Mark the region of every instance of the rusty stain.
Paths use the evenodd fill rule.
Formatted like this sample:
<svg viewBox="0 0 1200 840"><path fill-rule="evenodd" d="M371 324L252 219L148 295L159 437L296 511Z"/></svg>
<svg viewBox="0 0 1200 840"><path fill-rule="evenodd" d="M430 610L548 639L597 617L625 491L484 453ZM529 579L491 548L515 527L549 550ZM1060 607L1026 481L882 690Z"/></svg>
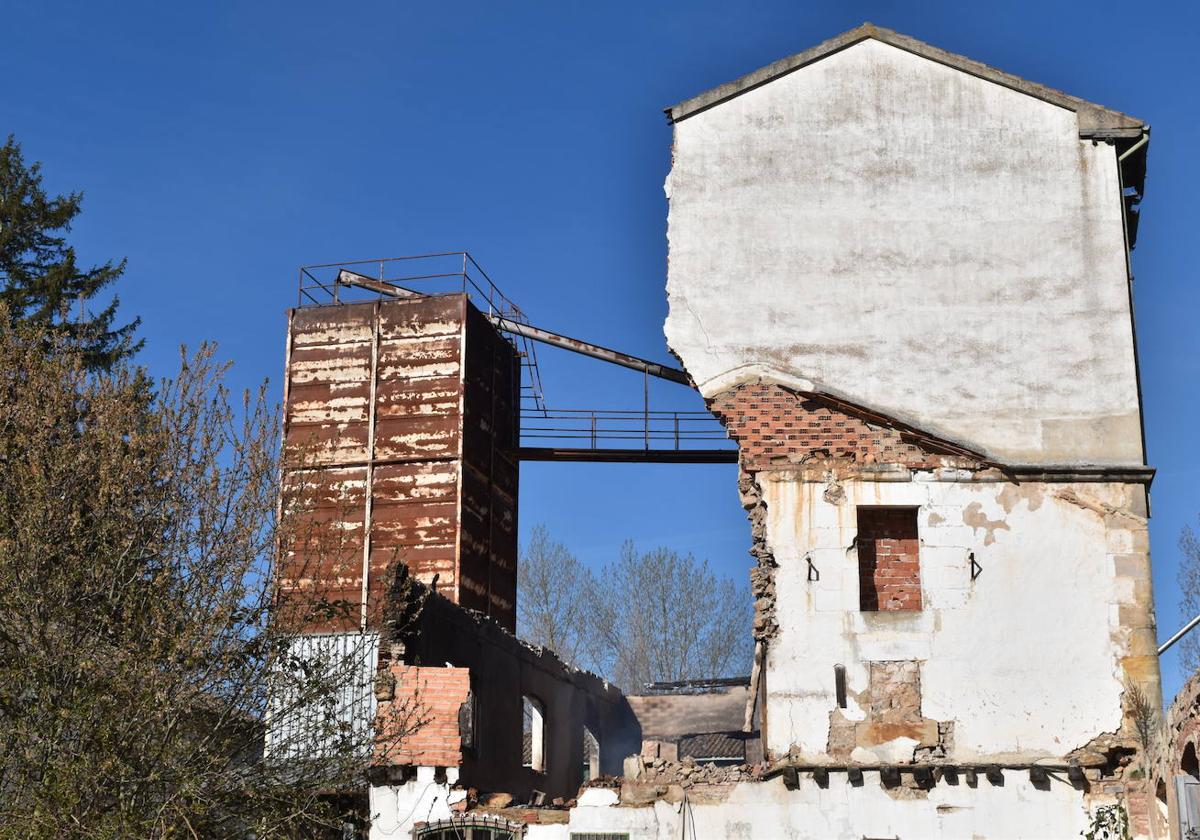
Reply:
<svg viewBox="0 0 1200 840"><path fill-rule="evenodd" d="M1036 484L1007 484L998 495L998 501L1007 513L1011 513L1021 501L1025 501L1030 512L1037 511L1041 506L1044 499L1044 492L1041 486Z"/></svg>
<svg viewBox="0 0 1200 840"><path fill-rule="evenodd" d="M517 463L513 452L518 424L519 359L515 350L462 295L402 299L369 304L307 308L293 312L286 387L285 452L288 486L305 485L307 508L300 519L305 538L297 541L280 574L283 587L359 602L363 568L353 558L367 554L369 621L377 621L387 565L398 559L427 584L437 575L441 593L462 605L492 616L511 630L515 623ZM364 547L364 510L368 468L372 472L369 545ZM371 352L377 329L379 340L375 382L371 382Z"/></svg>

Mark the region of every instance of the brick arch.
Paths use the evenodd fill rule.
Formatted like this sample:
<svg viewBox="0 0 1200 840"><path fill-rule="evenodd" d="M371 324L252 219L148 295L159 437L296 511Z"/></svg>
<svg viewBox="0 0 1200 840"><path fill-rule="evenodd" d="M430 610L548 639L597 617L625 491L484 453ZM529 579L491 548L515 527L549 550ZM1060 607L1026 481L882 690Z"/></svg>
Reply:
<svg viewBox="0 0 1200 840"><path fill-rule="evenodd" d="M1180 770L1196 778L1200 778L1200 760L1197 756L1196 741L1193 739L1188 741L1181 753L1180 762Z"/></svg>

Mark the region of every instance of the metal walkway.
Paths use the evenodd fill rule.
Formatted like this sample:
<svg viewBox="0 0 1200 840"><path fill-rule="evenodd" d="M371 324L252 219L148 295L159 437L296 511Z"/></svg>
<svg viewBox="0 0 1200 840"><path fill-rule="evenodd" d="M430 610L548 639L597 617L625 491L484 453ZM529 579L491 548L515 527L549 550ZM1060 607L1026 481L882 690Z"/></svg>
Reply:
<svg viewBox="0 0 1200 840"><path fill-rule="evenodd" d="M341 304L384 297L403 298L444 294L466 294L497 329L510 336L521 357L520 442L517 452L520 460L574 462L737 463L737 449L718 420L707 411L649 411L649 380L651 376L693 388L690 377L684 371L534 326L522 310L501 292L474 259L464 251L309 266L300 269L298 306ZM544 399L535 346L539 342L643 373L643 408L626 410L550 409ZM361 272L375 271L374 278Z"/></svg>

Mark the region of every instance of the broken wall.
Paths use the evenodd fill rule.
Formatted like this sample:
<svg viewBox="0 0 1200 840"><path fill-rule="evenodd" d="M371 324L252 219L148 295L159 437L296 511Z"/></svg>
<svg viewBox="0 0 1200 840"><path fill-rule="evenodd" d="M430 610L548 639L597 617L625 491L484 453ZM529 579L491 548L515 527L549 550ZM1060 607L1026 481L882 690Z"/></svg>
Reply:
<svg viewBox="0 0 1200 840"><path fill-rule="evenodd" d="M1119 154L1145 130L1138 120L1110 113L1114 134L1094 130L1096 108L985 67L868 25L676 107L670 198L667 341L739 447L741 497L751 520L757 695L767 759L857 773L901 766L922 774L956 766L1058 767L1075 779L1020 806L1051 808L1043 835L1026 825L1013 836L1069 836L1088 797L1135 797L1136 727L1131 723L1131 687L1160 702L1146 523L1148 480L1142 444ZM941 783L913 795L925 803L887 825L853 827L853 836L939 836L950 829L924 822ZM1006 792L981 787L947 792L936 818L963 810L964 830ZM853 822L857 814L834 808L830 817Z"/></svg>
<svg viewBox="0 0 1200 840"><path fill-rule="evenodd" d="M388 596L399 611L387 611L381 668L390 675L388 697L380 703L379 720L390 714L389 703L406 703L415 694L419 706L428 707L432 735L416 730L414 744L424 744L428 738L447 737L444 768L455 768L460 784L485 792L502 792L524 802L537 790L549 797L572 798L585 778L584 727L598 740L600 774L620 775L623 759L641 748L641 730L629 704L619 689L595 675L564 663L551 651L525 643L494 622L436 595L418 598L419 608L412 609L413 598ZM524 762L522 698L534 698L543 710L544 767L539 770ZM421 765L419 750L402 745L391 753L377 755L376 779L382 787L400 786L406 765ZM472 696L473 709L461 710L462 701L438 706L443 700L460 698L466 691ZM434 689L427 704L420 696L426 681Z"/></svg>
<svg viewBox="0 0 1200 840"><path fill-rule="evenodd" d="M776 755L794 753L815 761L897 762L919 760L924 750L956 762L1065 757L1102 735L1123 730L1123 696L1130 683L1158 698L1158 675L1146 527L1140 487L1108 482L1014 483L992 475L964 481L959 470L910 471L898 468L866 478L800 470L758 473L767 519L768 545L776 566L774 580L778 631L767 647L765 678L769 750ZM876 506L916 509L921 608L895 611L862 609L856 510ZM846 708L838 708L835 665L845 668Z"/></svg>
<svg viewBox="0 0 1200 840"><path fill-rule="evenodd" d="M620 798L615 790L591 789L584 794L564 825L529 825L526 840L567 840L575 834L627 832L630 840L655 840L687 836L719 838L1007 838L1011 840L1080 837L1089 816L1081 804L1080 794L1069 785L1056 783L1044 789L1033 786L1027 775L1006 774L1000 786L981 779L976 783L940 784L922 798L903 798L880 783L879 773L868 771L860 782L852 783L844 776L831 775L823 786L806 779L798 790L788 790L779 779L766 782L747 782L706 790L690 788L685 803L682 790L636 807Z"/></svg>

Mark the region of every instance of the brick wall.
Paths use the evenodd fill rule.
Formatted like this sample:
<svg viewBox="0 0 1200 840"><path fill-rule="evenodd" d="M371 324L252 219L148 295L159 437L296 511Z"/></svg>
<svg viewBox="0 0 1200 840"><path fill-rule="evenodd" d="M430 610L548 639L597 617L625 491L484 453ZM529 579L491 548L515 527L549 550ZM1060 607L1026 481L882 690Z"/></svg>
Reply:
<svg viewBox="0 0 1200 840"><path fill-rule="evenodd" d="M458 767L462 762L462 748L459 727L459 710L470 693L470 673L468 668L442 667L423 667L394 664L389 669L395 680L394 699L379 702L376 723L379 734L375 758L376 764ZM396 728L413 729L402 737L396 738Z"/></svg>
<svg viewBox="0 0 1200 840"><path fill-rule="evenodd" d="M802 462L815 458L839 458L861 463L898 463L913 467L939 465L945 456L963 454L951 446L939 446L937 441L871 415L817 396L800 394L776 384L759 382L740 385L711 399L709 406L739 445L743 469L753 471Z"/></svg>
<svg viewBox="0 0 1200 840"><path fill-rule="evenodd" d="M887 611L920 610L922 606L916 509L907 508L866 508L858 508L858 527L857 546L859 561L860 606L863 611Z"/></svg>

